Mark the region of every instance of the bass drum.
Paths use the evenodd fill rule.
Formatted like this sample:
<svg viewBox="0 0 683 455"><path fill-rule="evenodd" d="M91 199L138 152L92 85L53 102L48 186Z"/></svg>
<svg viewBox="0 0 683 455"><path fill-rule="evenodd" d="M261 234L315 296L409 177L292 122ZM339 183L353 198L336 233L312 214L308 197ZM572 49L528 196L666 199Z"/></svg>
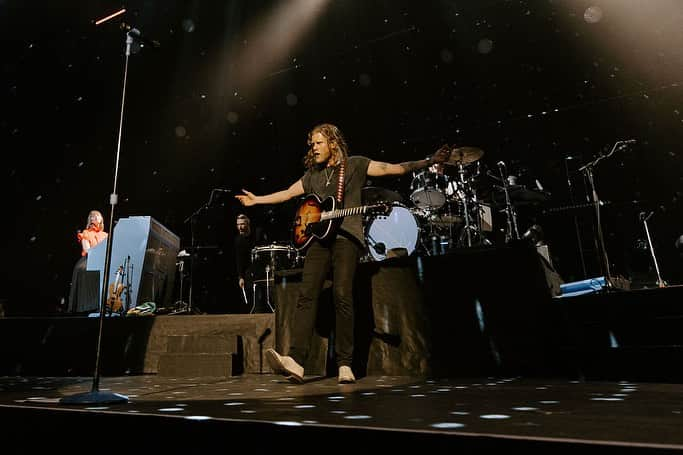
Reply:
<svg viewBox="0 0 683 455"><path fill-rule="evenodd" d="M400 204L394 204L386 215L371 216L366 222L366 232L365 236L369 255L374 261L382 261L388 258L409 255L415 251L419 233L418 223L409 209Z"/></svg>

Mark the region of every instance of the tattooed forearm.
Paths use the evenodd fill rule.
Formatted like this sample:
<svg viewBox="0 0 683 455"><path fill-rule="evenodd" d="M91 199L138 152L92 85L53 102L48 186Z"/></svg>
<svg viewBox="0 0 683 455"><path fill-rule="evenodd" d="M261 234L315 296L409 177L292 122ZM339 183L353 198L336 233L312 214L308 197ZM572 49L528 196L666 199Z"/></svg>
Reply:
<svg viewBox="0 0 683 455"><path fill-rule="evenodd" d="M430 161L424 160L418 160L420 161L415 161L403 162L399 164L405 171L405 173L411 172L415 170L421 169L428 166L429 162Z"/></svg>

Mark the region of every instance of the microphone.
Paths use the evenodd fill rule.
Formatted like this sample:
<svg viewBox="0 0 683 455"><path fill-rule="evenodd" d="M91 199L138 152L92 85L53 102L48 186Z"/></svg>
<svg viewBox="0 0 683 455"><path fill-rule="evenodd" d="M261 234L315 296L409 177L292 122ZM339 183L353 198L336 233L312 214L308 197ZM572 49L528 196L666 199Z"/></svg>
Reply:
<svg viewBox="0 0 683 455"><path fill-rule="evenodd" d="M119 25L121 29L127 32L127 34L138 39L139 40L144 43L151 47L158 48L161 46L160 41L152 40L144 36L140 30L124 22Z"/></svg>
<svg viewBox="0 0 683 455"><path fill-rule="evenodd" d="M620 141L617 143L617 148L622 149L628 146L637 142L635 139L628 139L630 140L626 140Z"/></svg>
<svg viewBox="0 0 683 455"><path fill-rule="evenodd" d="M654 211L652 211L648 214L645 212L641 212L639 213L639 217L640 221L647 221L654 215Z"/></svg>
<svg viewBox="0 0 683 455"><path fill-rule="evenodd" d="M506 180L505 175L507 173L507 169L504 161L501 160L496 163L499 169L500 176L503 181L505 181Z"/></svg>

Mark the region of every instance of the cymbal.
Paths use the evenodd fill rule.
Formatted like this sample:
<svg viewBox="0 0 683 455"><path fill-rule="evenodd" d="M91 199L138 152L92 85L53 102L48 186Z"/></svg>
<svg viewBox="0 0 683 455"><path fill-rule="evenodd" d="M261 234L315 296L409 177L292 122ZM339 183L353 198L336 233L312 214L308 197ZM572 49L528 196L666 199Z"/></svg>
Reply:
<svg viewBox="0 0 683 455"><path fill-rule="evenodd" d="M385 188L377 187L373 187L363 187L361 190L361 196L362 204L367 205L381 203L385 202L389 203L396 202L403 202L403 197L399 193Z"/></svg>
<svg viewBox="0 0 683 455"><path fill-rule="evenodd" d="M460 147L452 150L450 157L444 164L449 165L468 164L476 161L480 159L484 154L483 150L475 147Z"/></svg>

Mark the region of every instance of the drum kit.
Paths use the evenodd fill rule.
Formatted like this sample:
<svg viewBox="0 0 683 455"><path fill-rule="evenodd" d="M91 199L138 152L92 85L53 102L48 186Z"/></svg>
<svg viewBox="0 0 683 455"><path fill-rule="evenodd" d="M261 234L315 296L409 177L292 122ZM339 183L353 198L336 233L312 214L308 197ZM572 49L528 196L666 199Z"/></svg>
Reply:
<svg viewBox="0 0 683 455"><path fill-rule="evenodd" d="M481 159L484 154L482 149L475 147L460 147L452 150L448 160L413 173L409 196L410 202L406 204L403 196L395 191L375 186L366 186L361 190L362 205L387 204L392 208L384 213L365 215L363 219L367 251L362 260L368 262L415 254L432 256L445 254L452 249L492 245L493 213L502 213L506 217L505 241L520 237L516 217L515 205L531 197L535 203L547 196L528 191L523 185L517 185L505 175L502 168L499 176L482 171ZM253 248L251 262L264 264L267 272L296 269L302 266L303 258L297 250L287 243L273 244ZM490 184L492 178L496 184Z"/></svg>
<svg viewBox="0 0 683 455"><path fill-rule="evenodd" d="M492 229L491 206L479 199L477 189L481 173L480 160L485 152L475 147L461 147L453 150L448 161L435 164L414 174L410 188L411 207L403 203L403 199L398 193L378 187L365 187L362 191L363 204L383 202L392 203L392 210L384 215L366 217L365 221L368 250L367 260L379 261L396 256L409 255L416 252L427 255L441 255L453 248L470 247L490 243L484 234Z"/></svg>

